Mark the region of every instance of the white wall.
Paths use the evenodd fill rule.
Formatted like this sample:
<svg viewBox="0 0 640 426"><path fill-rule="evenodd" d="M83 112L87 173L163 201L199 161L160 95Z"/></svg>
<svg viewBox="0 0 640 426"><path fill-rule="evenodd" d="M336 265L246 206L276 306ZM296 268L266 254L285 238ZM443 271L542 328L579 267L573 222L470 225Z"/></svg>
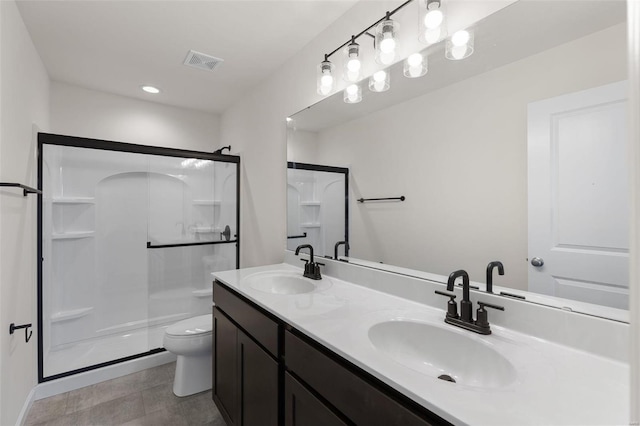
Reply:
<svg viewBox="0 0 640 426"><path fill-rule="evenodd" d="M51 82L51 132L53 133L130 143L211 152L219 146L219 115L175 107L97 91L59 82Z"/></svg>
<svg viewBox="0 0 640 426"><path fill-rule="evenodd" d="M527 290L527 252L527 103L626 79L626 23L613 27L358 119L318 133L315 162L336 166L349 166L351 171L350 226L351 256L444 275L461 268L467 270L474 281L483 282L488 261L499 260L505 264L506 277L496 279L504 285ZM356 198L407 196L407 202L372 206L356 203ZM590 66L595 58L607 64L605 68Z"/></svg>
<svg viewBox="0 0 640 426"><path fill-rule="evenodd" d="M2 331L0 335L0 425L14 425L30 391L37 384L37 330L34 329L33 338L26 344L22 330L10 336L7 331L10 323L37 323L36 289L37 283L37 214L37 199L33 194L25 198L19 190L2 189L0 193L0 321ZM36 124L43 130L49 130L49 77L25 27L14 1L0 1L0 10L0 181L21 183L37 187L36 141L32 137L32 125Z"/></svg>

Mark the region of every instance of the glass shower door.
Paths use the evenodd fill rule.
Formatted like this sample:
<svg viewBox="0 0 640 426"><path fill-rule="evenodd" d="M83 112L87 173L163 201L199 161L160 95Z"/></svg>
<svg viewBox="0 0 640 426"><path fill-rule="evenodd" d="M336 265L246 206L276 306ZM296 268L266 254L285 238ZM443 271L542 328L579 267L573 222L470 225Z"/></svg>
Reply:
<svg viewBox="0 0 640 426"><path fill-rule="evenodd" d="M150 349L162 347L163 327L179 320L212 313L212 272L237 268L236 203L237 164L194 158L151 156L149 170L149 215L147 244L149 287L149 318L156 328L149 335Z"/></svg>
<svg viewBox="0 0 640 426"><path fill-rule="evenodd" d="M238 268L237 211L238 157L189 152L53 135L40 134L40 187L43 191L39 206L41 260L39 271L39 381L45 381L147 354L161 348L165 327L182 319L212 312L212 271Z"/></svg>

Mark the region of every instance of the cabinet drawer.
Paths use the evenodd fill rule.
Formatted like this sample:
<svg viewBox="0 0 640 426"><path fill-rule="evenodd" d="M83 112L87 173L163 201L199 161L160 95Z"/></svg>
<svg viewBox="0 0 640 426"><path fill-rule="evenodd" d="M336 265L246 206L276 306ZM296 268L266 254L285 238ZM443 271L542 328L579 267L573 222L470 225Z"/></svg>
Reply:
<svg viewBox="0 0 640 426"><path fill-rule="evenodd" d="M420 426L440 424L448 424L444 420L424 410L424 418L418 415L390 396L346 367L288 331L285 334L285 360L286 368L292 372L316 391L354 423L360 425L385 425ZM368 373L362 372L357 372L363 375Z"/></svg>
<svg viewBox="0 0 640 426"><path fill-rule="evenodd" d="M242 299L218 281L214 281L213 292L213 298L217 308L224 312L274 356L278 358L278 324L270 318Z"/></svg>

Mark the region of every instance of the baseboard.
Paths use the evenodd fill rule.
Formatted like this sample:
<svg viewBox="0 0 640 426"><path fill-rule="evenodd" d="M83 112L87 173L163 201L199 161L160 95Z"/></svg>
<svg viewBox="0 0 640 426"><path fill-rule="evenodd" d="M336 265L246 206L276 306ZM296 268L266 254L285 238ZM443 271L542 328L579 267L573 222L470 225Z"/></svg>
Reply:
<svg viewBox="0 0 640 426"><path fill-rule="evenodd" d="M127 375L150 368L172 362L176 361L176 354L165 351L159 353L93 370L54 380L38 384L32 391L35 395L34 401L67 392L104 381Z"/></svg>
<svg viewBox="0 0 640 426"><path fill-rule="evenodd" d="M36 391L35 386L29 393L24 403L22 408L16 421L16 426L20 426L24 425L27 415L35 399Z"/></svg>

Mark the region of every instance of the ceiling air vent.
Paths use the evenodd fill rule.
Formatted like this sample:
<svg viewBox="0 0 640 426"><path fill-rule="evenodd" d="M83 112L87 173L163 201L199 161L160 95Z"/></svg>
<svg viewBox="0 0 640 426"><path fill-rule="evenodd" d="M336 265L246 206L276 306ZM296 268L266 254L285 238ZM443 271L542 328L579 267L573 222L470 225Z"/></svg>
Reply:
<svg viewBox="0 0 640 426"><path fill-rule="evenodd" d="M225 60L218 58L198 52L190 50L184 61L184 65L208 71L212 71Z"/></svg>

